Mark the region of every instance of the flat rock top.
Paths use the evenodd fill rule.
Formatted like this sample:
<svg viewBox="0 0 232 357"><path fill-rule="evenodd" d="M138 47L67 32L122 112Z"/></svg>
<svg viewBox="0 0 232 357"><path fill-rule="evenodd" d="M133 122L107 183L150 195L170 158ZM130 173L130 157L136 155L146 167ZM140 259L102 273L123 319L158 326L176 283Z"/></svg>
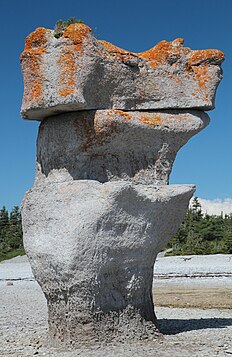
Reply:
<svg viewBox="0 0 232 357"><path fill-rule="evenodd" d="M172 65L180 60L185 54L186 58L186 71L196 70L191 67L206 64L220 64L224 59L224 53L216 49L198 50L192 50L188 47L184 47L184 41L182 38L178 38L170 42L163 40L150 49L144 52L135 53L118 47L104 40L100 40L94 39L99 46L99 49L106 49L102 54L106 57L108 55L110 59L124 63L133 59L137 58L145 60L151 68L156 68L165 64L170 64ZM85 40L91 41L89 39L94 37L91 28L84 24L75 24L69 25L64 32L62 38L62 39L53 40L58 42L58 45L65 40L67 45L74 45L76 51L82 52L86 44ZM49 41L54 38L54 31L42 27L37 29L26 37L25 48L21 55L21 59L29 54L39 54L44 51ZM98 53L99 57L102 53Z"/></svg>
<svg viewBox="0 0 232 357"><path fill-rule="evenodd" d="M21 56L21 62L25 87L22 109L23 118L41 120L47 116L68 111L73 111L87 109L111 109L134 110L178 108L191 108L212 109L214 105L214 99L217 86L221 79L220 65L225 57L221 51L213 49L203 50L193 50L183 45L183 39L178 38L170 42L162 41L147 51L136 53L122 49L106 41L94 38L92 31L87 25L77 23L67 27L60 38L55 38L54 31L39 27L26 38L25 48Z"/></svg>

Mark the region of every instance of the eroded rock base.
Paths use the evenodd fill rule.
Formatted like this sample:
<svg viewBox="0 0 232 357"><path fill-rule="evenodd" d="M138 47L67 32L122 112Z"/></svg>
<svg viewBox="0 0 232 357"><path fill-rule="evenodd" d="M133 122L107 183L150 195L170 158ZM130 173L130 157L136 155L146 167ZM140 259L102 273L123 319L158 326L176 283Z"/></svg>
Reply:
<svg viewBox="0 0 232 357"><path fill-rule="evenodd" d="M97 339L101 341L153 338L159 334L155 324L154 308L151 294L154 262L158 253L176 231L183 218L194 189L193 185L181 185L159 186L145 185L122 181L102 183L92 180L56 182L45 179L27 193L23 203L22 212L24 231L24 244L35 276L45 294L48 303L50 336L55 343L74 344L78 342L88 343Z"/></svg>
<svg viewBox="0 0 232 357"><path fill-rule="evenodd" d="M94 344L98 341L102 343L117 342L123 342L143 340L147 339L152 340L158 338L161 334L156 325L156 319L153 311L150 321L146 320L142 315L140 310L130 306L129 306L123 310L117 311L113 311L106 313L102 313L89 314L87 320L85 316L75 316L74 314L70 320L70 312L60 320L60 315L57 319L57 312L60 309L49 309L49 332L50 344L53 346L64 346L73 347L78 344L89 345Z"/></svg>

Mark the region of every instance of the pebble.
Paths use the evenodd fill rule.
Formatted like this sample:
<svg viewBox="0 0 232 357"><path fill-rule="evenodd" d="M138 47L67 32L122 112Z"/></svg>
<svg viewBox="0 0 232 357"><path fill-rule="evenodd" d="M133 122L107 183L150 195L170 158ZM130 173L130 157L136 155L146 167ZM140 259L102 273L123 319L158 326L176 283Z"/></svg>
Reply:
<svg viewBox="0 0 232 357"><path fill-rule="evenodd" d="M9 281L6 283L6 286L13 286L14 285L13 282Z"/></svg>

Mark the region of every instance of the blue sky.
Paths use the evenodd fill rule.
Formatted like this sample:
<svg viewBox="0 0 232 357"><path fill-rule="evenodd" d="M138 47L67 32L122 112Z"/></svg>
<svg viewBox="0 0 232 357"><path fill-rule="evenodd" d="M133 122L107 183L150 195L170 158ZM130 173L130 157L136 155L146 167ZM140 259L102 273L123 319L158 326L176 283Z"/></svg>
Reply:
<svg viewBox="0 0 232 357"><path fill-rule="evenodd" d="M179 37L185 38L185 46L195 49L216 48L222 50L227 58L223 65L224 78L218 89L216 100L216 109L210 112L211 124L202 132L193 138L179 152L176 159L171 177L171 183L193 183L197 185L197 195L205 199L226 198L232 198L232 122L230 105L232 101L232 48L231 44L232 30L232 0L226 0L149 0L118 1L89 0L83 1L65 0L37 0L0 0L1 32L1 97L1 118L0 141L1 162L0 181L0 207L6 205L10 210L13 205L20 205L25 192L33 185L35 170L35 147L38 126L37 122L22 120L19 115L23 91L23 82L19 62L19 56L23 49L25 37L37 27L54 28L55 22L59 19L65 20L72 16L83 19L94 31L97 38L112 42L118 46L136 52L140 52L150 48L163 39L170 40Z"/></svg>

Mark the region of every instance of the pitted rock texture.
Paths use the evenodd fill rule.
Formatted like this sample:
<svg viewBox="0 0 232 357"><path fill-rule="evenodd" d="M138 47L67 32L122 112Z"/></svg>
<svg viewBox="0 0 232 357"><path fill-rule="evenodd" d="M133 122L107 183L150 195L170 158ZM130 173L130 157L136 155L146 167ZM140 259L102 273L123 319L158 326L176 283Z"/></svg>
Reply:
<svg viewBox="0 0 232 357"><path fill-rule="evenodd" d="M48 302L49 318L49 330L52 340L74 345L76 341L114 340L140 339L158 336L151 293L153 274L153 267L157 254L176 231L184 216L190 198L194 191L194 186L186 185L159 186L135 184L128 182L109 182L102 184L96 181L90 180L57 183L46 180L32 188L25 196L22 209L24 240L24 245L36 278L42 288Z"/></svg>
<svg viewBox="0 0 232 357"><path fill-rule="evenodd" d="M204 128L209 122L208 114L198 111L180 111L174 110L166 112L126 112L119 110L101 110L97 111L83 111L72 113L62 114L48 118L41 123L37 143L37 160L38 164L37 179L42 179L52 172L54 177L56 171L59 177L69 174L73 180L92 179L102 182L120 180L128 180L135 183L152 184L167 184L174 160L179 149L194 135Z"/></svg>
<svg viewBox="0 0 232 357"><path fill-rule="evenodd" d="M221 70L220 65L224 58L223 53L217 50L192 50L183 46L183 39L177 39L170 42L162 41L148 51L137 53L124 50L105 41L95 39L90 28L83 24L72 24L65 31L62 37L58 39L54 38L54 31L43 28L38 28L26 38L25 48L21 56L21 63L24 79L24 95L22 107L22 114L24 118L41 120L49 116L59 113L89 109L151 110L155 109L196 108L207 110L214 108L214 99L216 90L221 78Z"/></svg>

